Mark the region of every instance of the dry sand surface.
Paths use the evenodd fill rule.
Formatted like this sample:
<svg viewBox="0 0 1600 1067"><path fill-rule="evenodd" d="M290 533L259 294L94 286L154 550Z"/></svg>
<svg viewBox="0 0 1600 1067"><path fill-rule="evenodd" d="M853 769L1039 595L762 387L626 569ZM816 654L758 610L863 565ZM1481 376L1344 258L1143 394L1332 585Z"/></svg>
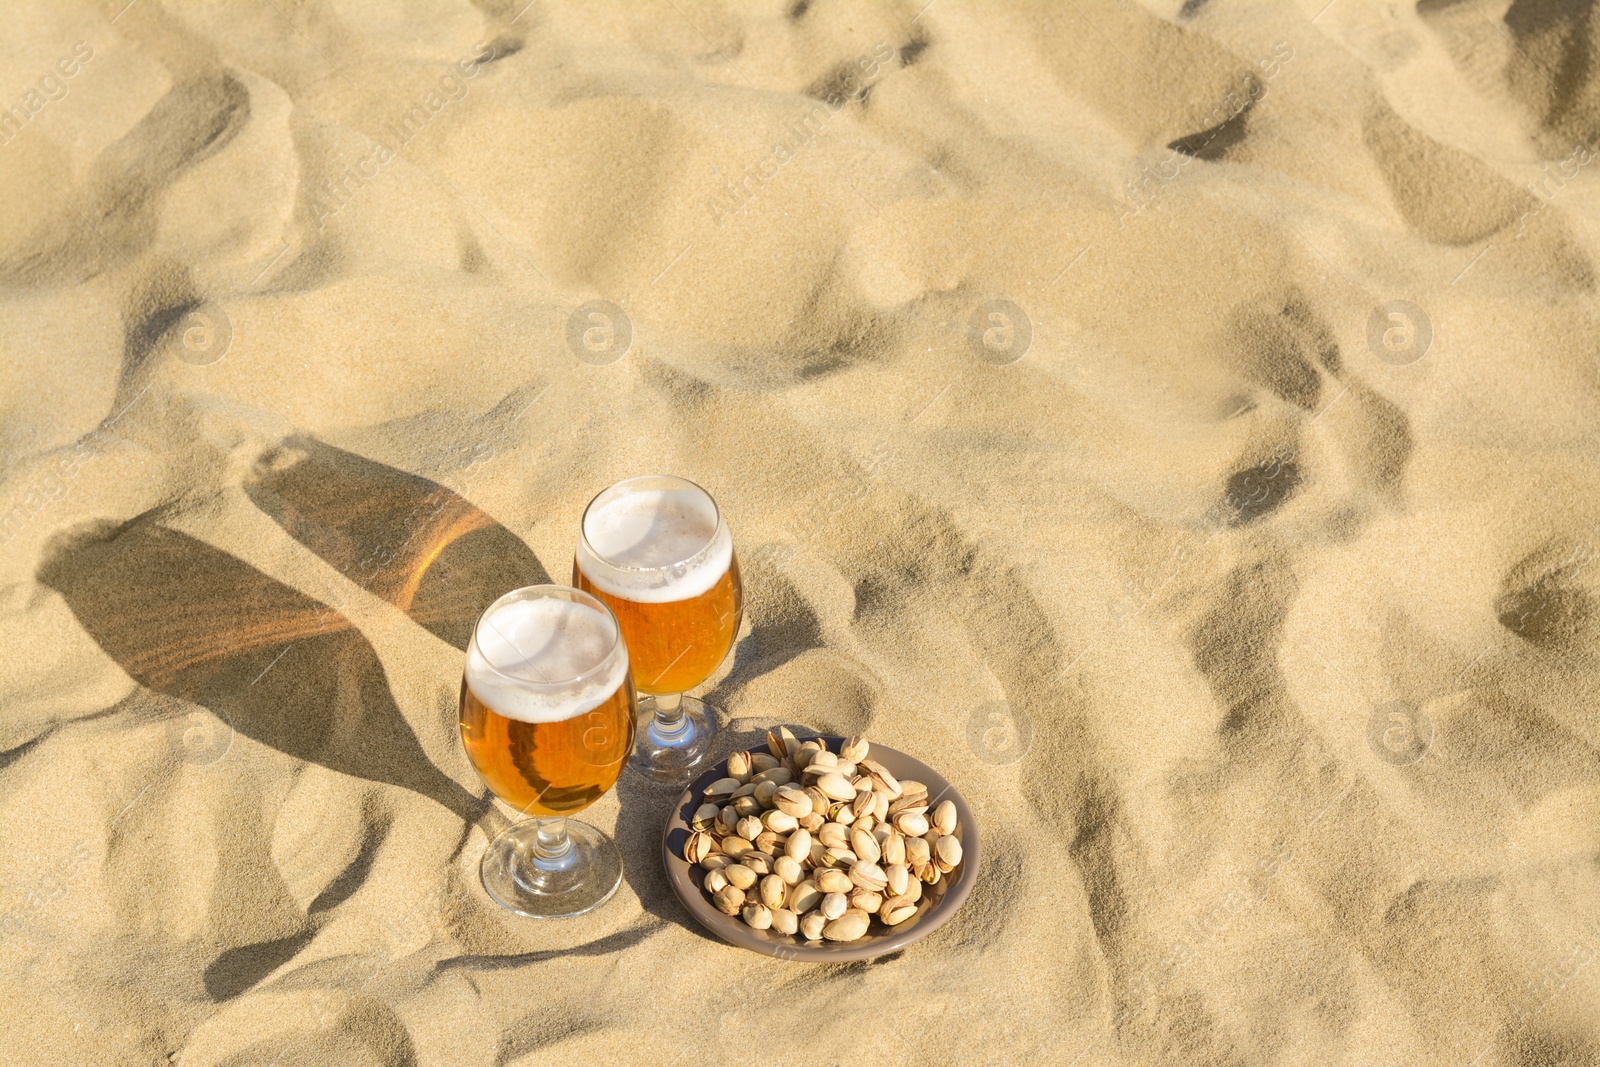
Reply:
<svg viewBox="0 0 1600 1067"><path fill-rule="evenodd" d="M1600 33L1586 5L1497 0L1081 3L582 3L310 1L39 3L7 5L0 64L0 283L4 288L0 464L0 1060L9 1064L1043 1064L1588 1065L1600 1062L1600 725L1600 542L1595 293L1600 231ZM454 715L465 641L478 611L507 588L567 576L582 505L617 477L661 469L713 490L733 527L750 595L740 644L707 688L725 714L725 750L774 723L869 736L936 765L969 797L986 843L977 891L953 922L893 959L807 967L728 948L699 931L664 882L656 841L675 792L627 775L587 816L617 839L628 867L619 895L592 916L545 925L502 913L477 885L485 790L464 757Z"/></svg>

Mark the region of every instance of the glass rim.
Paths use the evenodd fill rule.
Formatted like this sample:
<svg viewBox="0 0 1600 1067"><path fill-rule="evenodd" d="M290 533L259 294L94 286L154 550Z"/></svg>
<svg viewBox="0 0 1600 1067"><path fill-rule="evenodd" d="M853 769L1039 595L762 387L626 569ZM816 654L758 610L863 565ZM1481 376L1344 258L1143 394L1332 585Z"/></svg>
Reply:
<svg viewBox="0 0 1600 1067"><path fill-rule="evenodd" d="M479 661L496 676L516 685L545 690L557 691L593 681L609 669L620 648L626 650L618 621L610 608L602 600L578 588L557 583L542 583L512 590L497 598L482 612L474 625L468 648L468 655L477 648ZM536 680L508 673L497 666L483 653L478 638L479 631L493 612L503 604L519 600L550 599L561 599L598 609L610 624L611 634L610 644L595 666L571 678L546 680Z"/></svg>
<svg viewBox="0 0 1600 1067"><path fill-rule="evenodd" d="M622 479L609 485L594 496L585 508L580 519L580 541L584 550L597 562L616 571L644 575L669 572L690 563L707 554L716 544L725 527L719 506L710 492L696 482L678 475L664 474L644 474ZM588 515L600 499L613 491L630 483L654 480L673 481L698 492L710 503L715 521L713 532L704 544L683 559L655 566L639 566L616 562L597 550L587 536L587 523Z"/></svg>

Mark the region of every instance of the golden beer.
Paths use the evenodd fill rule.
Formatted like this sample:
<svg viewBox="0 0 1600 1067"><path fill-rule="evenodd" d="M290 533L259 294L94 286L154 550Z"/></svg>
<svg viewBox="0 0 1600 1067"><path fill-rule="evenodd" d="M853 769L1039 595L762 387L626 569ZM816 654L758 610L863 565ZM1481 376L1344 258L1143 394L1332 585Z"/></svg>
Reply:
<svg viewBox="0 0 1600 1067"><path fill-rule="evenodd" d="M464 677L460 695L460 727L467 756L493 794L526 815L563 816L585 808L613 786L632 747L635 727L635 697L632 683L625 677L622 684L597 707L565 720L550 722L528 722L499 714L475 695Z"/></svg>
<svg viewBox="0 0 1600 1067"><path fill-rule="evenodd" d="M621 857L613 843L594 827L569 817L594 802L615 783L635 741L637 710L626 645L612 613L603 602L576 588L544 584L516 590L496 600L478 620L468 646L459 699L459 726L468 759L492 793L530 818L514 824L493 837L479 864L480 880L491 897L509 910L534 918L579 915L606 902L621 882Z"/></svg>
<svg viewBox="0 0 1600 1067"><path fill-rule="evenodd" d="M714 672L733 644L742 620L742 594L737 558L730 558L728 568L709 590L688 599L656 603L636 602L612 594L588 580L575 560L573 584L603 601L613 612L627 644L638 691L649 695L681 693L697 686Z"/></svg>
<svg viewBox="0 0 1600 1067"><path fill-rule="evenodd" d="M713 499L703 488L681 477L647 474L617 482L596 496L584 512L573 568L573 584L609 607L627 646L641 700L639 734L632 762L642 773L663 780L685 777L707 756L716 727L715 709L685 693L710 678L733 646L742 620L742 584L731 535Z"/></svg>

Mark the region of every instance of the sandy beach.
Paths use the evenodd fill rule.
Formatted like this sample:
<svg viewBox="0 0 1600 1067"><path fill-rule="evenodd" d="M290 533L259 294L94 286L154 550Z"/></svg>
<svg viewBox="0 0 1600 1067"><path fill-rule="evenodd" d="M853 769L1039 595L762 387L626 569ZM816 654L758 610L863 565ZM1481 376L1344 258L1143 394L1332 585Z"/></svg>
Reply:
<svg viewBox="0 0 1600 1067"><path fill-rule="evenodd" d="M1600 419L1595 288L1600 241L1600 29L1587 5L1504 1L695 3L31 1L10 6L0 61L0 969L0 1059L11 1065L519 1065L797 1063L1534 1067L1600 1064ZM500 910L477 882L488 835L507 821L466 759L456 718L464 654L477 615L510 588L569 578L583 505L620 477L679 473L713 492L733 534L747 593L739 643L701 693L722 710L721 753L756 742L768 727L868 736L934 765L968 798L985 843L977 887L956 919L903 952L866 963L801 965L731 948L702 931L673 896L659 862L659 833L679 790L629 773L583 816L616 839L626 867L617 896L586 917L537 923Z"/></svg>

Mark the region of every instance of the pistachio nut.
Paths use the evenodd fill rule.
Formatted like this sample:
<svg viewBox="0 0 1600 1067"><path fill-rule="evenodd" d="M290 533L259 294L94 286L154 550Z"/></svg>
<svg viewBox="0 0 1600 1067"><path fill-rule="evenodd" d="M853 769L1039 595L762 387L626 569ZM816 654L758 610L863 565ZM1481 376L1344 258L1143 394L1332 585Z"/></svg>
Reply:
<svg viewBox="0 0 1600 1067"><path fill-rule="evenodd" d="M835 771L823 775L816 781L816 788L832 801L853 801L856 792L850 782Z"/></svg>
<svg viewBox="0 0 1600 1067"><path fill-rule="evenodd" d="M802 827L791 832L785 843L784 850L785 856L800 861L809 858L812 842L812 834Z"/></svg>
<svg viewBox="0 0 1600 1067"><path fill-rule="evenodd" d="M804 871L798 860L789 855L783 855L773 861L773 875L781 879L784 884L790 886L798 884L804 878Z"/></svg>
<svg viewBox="0 0 1600 1067"><path fill-rule="evenodd" d="M771 909L771 928L776 932L787 935L794 935L798 929L799 916L792 910L780 907Z"/></svg>
<svg viewBox="0 0 1600 1067"><path fill-rule="evenodd" d="M920 836L926 834L929 829L929 823L927 817L922 814L904 813L891 819L896 829L909 836Z"/></svg>
<svg viewBox="0 0 1600 1067"><path fill-rule="evenodd" d="M816 910L801 917L798 925L800 936L807 940L812 941L821 939L827 923L826 919Z"/></svg>
<svg viewBox="0 0 1600 1067"><path fill-rule="evenodd" d="M745 904L742 914L744 922L753 929L760 930L770 929L772 923L772 916L771 909L766 905L761 903Z"/></svg>
<svg viewBox="0 0 1600 1067"><path fill-rule="evenodd" d="M827 923L823 931L823 936L828 940L844 942L853 941L865 935L868 929L869 917L866 912L859 910L848 910Z"/></svg>
<svg viewBox="0 0 1600 1067"><path fill-rule="evenodd" d="M770 803L780 811L798 819L812 813L814 808L811 797L805 789L789 784L776 786Z"/></svg>
<svg viewBox="0 0 1600 1067"><path fill-rule="evenodd" d="M850 836L851 850L857 855L860 860L876 863L881 859L881 850L875 837L869 832L857 827L852 829Z"/></svg>
<svg viewBox="0 0 1600 1067"><path fill-rule="evenodd" d="M897 895L885 900L878 912L878 916L884 924L892 927L900 924L913 916L916 911L916 902L903 895Z"/></svg>
<svg viewBox="0 0 1600 1067"><path fill-rule="evenodd" d="M727 885L713 894L713 902L716 908L723 913L730 916L737 915L745 902L745 893L737 887L732 885Z"/></svg>
<svg viewBox="0 0 1600 1067"><path fill-rule="evenodd" d="M697 831L690 834L684 846L683 855L685 860L691 864L698 864L705 858L717 850L716 842L710 834L703 832Z"/></svg>
<svg viewBox="0 0 1600 1067"><path fill-rule="evenodd" d="M897 831L890 830L881 842L880 847L881 852L880 861L889 864L904 864L906 860L906 838Z"/></svg>
<svg viewBox="0 0 1600 1067"><path fill-rule="evenodd" d="M879 892L863 889L857 889L849 895L849 903L852 908L860 909L870 915L876 913L880 908L884 899L883 895Z"/></svg>
<svg viewBox="0 0 1600 1067"><path fill-rule="evenodd" d="M824 895L814 881L804 880L796 885L790 890L788 898L789 908L799 914L804 914L811 911L819 905Z"/></svg>
<svg viewBox="0 0 1600 1067"><path fill-rule="evenodd" d="M765 827L777 833L786 834L796 830L799 821L792 815L777 809L766 811L762 816L761 820Z"/></svg>
<svg viewBox="0 0 1600 1067"><path fill-rule="evenodd" d="M849 905L846 895L839 893L828 893L823 898L817 910L827 919L831 921L844 914Z"/></svg>
<svg viewBox="0 0 1600 1067"><path fill-rule="evenodd" d="M854 884L847 872L832 868L827 868L816 871L813 880L819 890L826 893L847 893L853 888Z"/></svg>

